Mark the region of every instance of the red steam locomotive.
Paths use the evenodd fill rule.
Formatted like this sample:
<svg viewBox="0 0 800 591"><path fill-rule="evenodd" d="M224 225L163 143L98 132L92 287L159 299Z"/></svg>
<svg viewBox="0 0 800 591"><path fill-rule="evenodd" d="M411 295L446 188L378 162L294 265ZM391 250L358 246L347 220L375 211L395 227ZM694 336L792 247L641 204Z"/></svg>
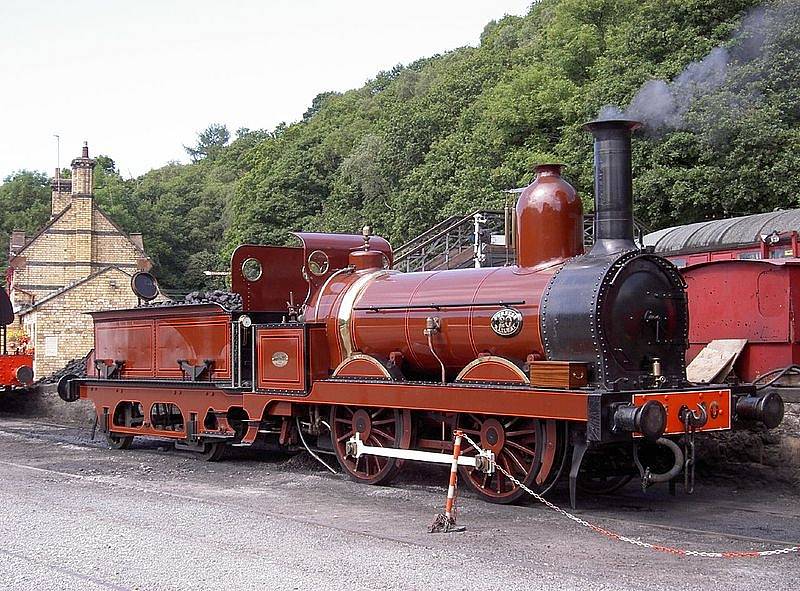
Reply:
<svg viewBox="0 0 800 591"><path fill-rule="evenodd" d="M8 347L8 336L7 332L8 326L14 322L14 316L13 307L9 297L4 289L0 286L0 388L7 391L26 387L33 383L33 354L15 351L9 354Z"/></svg>
<svg viewBox="0 0 800 591"><path fill-rule="evenodd" d="M632 121L610 120L586 124L594 136L596 220L595 245L583 254L581 201L555 165L539 166L535 181L522 194L517 209L518 266L411 273L392 271L392 251L385 239L368 236L297 233L301 247L240 246L232 256L232 286L244 303L240 312L212 304L140 308L95 313L95 377L62 379L58 389L63 400L92 399L99 425L112 447L126 448L137 434L167 438L210 459L219 459L228 446L257 446L270 449L310 445L333 454L353 479L370 484L387 483L403 465L403 458L348 455L355 432L367 446L448 452L453 428L460 428L493 453L497 463L526 485L545 493L568 469L573 503L579 472L586 451L625 459L601 464L637 466L645 484L670 481L693 466L690 445L693 434L758 421L772 427L782 421L783 401L774 393L747 386L693 385L685 375L688 321L685 285L676 268L666 259L636 248L633 240L631 154ZM503 474L462 466L462 477L481 497L494 502L514 502L524 491ZM666 471L648 463L647 445L669 458ZM609 489L626 475L601 473L594 480ZM685 450L674 441L683 435Z"/></svg>

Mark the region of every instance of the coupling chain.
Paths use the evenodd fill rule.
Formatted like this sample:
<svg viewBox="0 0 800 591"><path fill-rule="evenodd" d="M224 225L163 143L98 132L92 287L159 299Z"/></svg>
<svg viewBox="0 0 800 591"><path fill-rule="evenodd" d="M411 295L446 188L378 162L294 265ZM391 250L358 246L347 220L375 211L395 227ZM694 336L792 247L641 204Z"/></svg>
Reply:
<svg viewBox="0 0 800 591"><path fill-rule="evenodd" d="M571 513L556 505L531 489L512 475L499 464L495 464L495 468L532 497L549 508L576 523L606 537L640 547L656 551L675 555L708 558L749 558L782 555L793 553L800 553L800 545L791 546L773 550L761 551L736 551L714 552L689 550L646 542L625 536L591 523ZM482 448L465 433L462 435L477 452L483 452Z"/></svg>

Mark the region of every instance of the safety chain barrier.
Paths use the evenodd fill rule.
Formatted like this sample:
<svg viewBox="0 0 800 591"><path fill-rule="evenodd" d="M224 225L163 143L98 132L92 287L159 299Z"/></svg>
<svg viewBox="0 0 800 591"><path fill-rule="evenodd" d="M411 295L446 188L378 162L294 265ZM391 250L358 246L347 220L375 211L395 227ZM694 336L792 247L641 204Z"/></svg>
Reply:
<svg viewBox="0 0 800 591"><path fill-rule="evenodd" d="M515 484L520 487L538 501L576 523L606 537L651 550L675 555L708 558L750 558L781 555L800 552L800 545L765 551L743 551L709 552L689 550L645 542L624 536L591 523L565 510L546 499L522 483L501 466L495 463L495 468ZM464 432L463 436L478 452L483 450Z"/></svg>

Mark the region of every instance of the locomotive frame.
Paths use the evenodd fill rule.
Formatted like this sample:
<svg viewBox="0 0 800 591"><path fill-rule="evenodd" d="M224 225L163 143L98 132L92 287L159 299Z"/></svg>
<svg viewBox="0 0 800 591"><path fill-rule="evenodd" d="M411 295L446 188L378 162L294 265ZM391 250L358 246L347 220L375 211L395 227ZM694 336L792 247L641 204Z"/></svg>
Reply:
<svg viewBox="0 0 800 591"><path fill-rule="evenodd" d="M220 459L228 446L258 446L269 449L307 446L307 438L315 438L317 450L334 454L345 472L358 481L373 484L387 483L403 465L403 459L348 456L347 443L356 432L366 445L448 452L455 427L472 435L524 484L546 494L568 468L572 505L586 451L638 447L646 439L674 451L665 437L685 435L687 444L695 432L729 429L742 421L780 422L784 406L778 395L748 386L698 385L686 381L684 358L688 328L684 285L673 265L651 253L638 251L633 244L630 138L636 122L616 120L588 124L595 138L596 245L584 255L581 241L582 209L573 189L561 178L559 165L546 165L520 199L517 229L520 267L402 274L391 270L392 252L387 241L371 236L297 233L301 247L240 246L231 257L232 288L242 296L243 311L230 311L213 304L93 312L96 346L89 378L64 377L58 393L66 400L92 399L99 426L112 447L125 448L139 435L167 438L210 459ZM461 466L466 481L481 497L494 502L515 502L524 492L497 471L492 476ZM680 472L683 459L674 453L674 467L662 474L640 468L645 485ZM607 490L626 479L615 474L599 486Z"/></svg>

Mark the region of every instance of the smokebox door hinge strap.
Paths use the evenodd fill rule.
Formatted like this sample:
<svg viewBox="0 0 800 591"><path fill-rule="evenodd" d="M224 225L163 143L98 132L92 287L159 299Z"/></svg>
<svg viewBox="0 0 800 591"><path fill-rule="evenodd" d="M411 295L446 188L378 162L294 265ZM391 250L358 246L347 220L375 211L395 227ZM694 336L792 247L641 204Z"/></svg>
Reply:
<svg viewBox="0 0 800 591"><path fill-rule="evenodd" d="M183 374L184 378L190 381L198 381L206 374L210 374L211 367L213 363L213 360L204 360L201 365L192 365L186 360L176 360Z"/></svg>

